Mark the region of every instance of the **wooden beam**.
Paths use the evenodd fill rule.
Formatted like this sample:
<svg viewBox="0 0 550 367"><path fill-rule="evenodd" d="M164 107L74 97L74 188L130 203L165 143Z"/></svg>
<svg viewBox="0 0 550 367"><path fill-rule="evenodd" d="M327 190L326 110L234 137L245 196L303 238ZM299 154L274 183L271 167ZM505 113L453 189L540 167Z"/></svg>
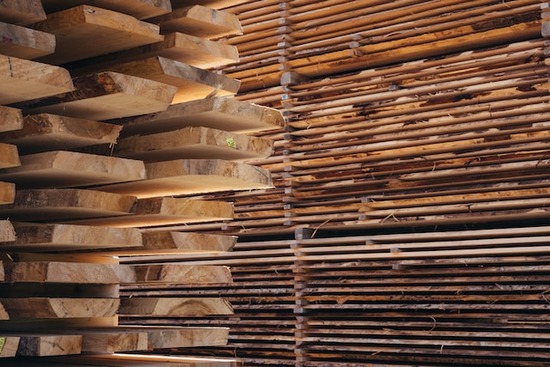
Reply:
<svg viewBox="0 0 550 367"><path fill-rule="evenodd" d="M66 355L79 354L81 353L82 335L38 335L34 336L28 335L23 335L21 338L17 354L18 356L33 357L40 357Z"/></svg>
<svg viewBox="0 0 550 367"><path fill-rule="evenodd" d="M237 238L234 236L219 235L195 232L142 232L143 248L152 250L159 249L169 249L188 250L192 252L197 251L231 251L235 245Z"/></svg>
<svg viewBox="0 0 550 367"><path fill-rule="evenodd" d="M281 128L284 123L283 117L280 111L248 102L239 101L235 98L228 98L218 97L170 105L167 110L158 113L141 116L131 119L123 120L124 126L121 134L124 136L165 132L192 126L200 126L237 133L250 133Z"/></svg>
<svg viewBox="0 0 550 367"><path fill-rule="evenodd" d="M143 162L138 160L66 151L52 151L21 156L21 166L0 170L0 180L16 183L18 188L24 189L33 188L61 188L96 185L144 179L145 175L145 168Z"/></svg>
<svg viewBox="0 0 550 367"><path fill-rule="evenodd" d="M131 16L100 8L86 5L82 5L47 15L48 19L33 25L35 29L56 35L57 46L55 53L40 58L39 61L57 65L105 54L162 41L158 26L140 21Z"/></svg>
<svg viewBox="0 0 550 367"><path fill-rule="evenodd" d="M15 229L13 239L8 230L0 230L0 234L5 234L0 242L0 250L7 251L30 251L35 252L93 250L102 249L123 248L127 247L134 248L142 248L142 236L138 230L134 229L125 229L91 226L60 224L44 224L22 223L14 222L13 226ZM15 238L15 231L17 234Z"/></svg>
<svg viewBox="0 0 550 367"><path fill-rule="evenodd" d="M119 311L120 315L129 316L140 316L157 317L161 316L168 317L195 317L219 315L233 315L233 310L230 305L226 300L219 298L194 298L142 297L122 298Z"/></svg>
<svg viewBox="0 0 550 367"><path fill-rule="evenodd" d="M36 319L44 319L83 318L92 318L111 317L116 315L119 304L119 299L83 298L2 298L0 302L4 305L12 320L25 319L23 320Z"/></svg>
<svg viewBox="0 0 550 367"><path fill-rule="evenodd" d="M42 190L17 190L14 203L10 205L0 206L0 216L5 218L8 217L13 220L36 221L58 221L70 219L124 215L129 215L136 200L136 197L108 193L90 190L68 189L44 189Z"/></svg>
<svg viewBox="0 0 550 367"><path fill-rule="evenodd" d="M117 269L120 281L123 284L145 283L149 284L158 283L169 283L181 285L181 286L214 283L224 283L229 284L233 282L229 268L221 266L198 266L179 264L168 264L150 265L120 265Z"/></svg>
<svg viewBox="0 0 550 367"><path fill-rule="evenodd" d="M273 148L273 142L267 139L257 138L210 128L200 127L189 127L162 133L141 136L133 136L121 139L115 147L116 154L123 157L138 159L148 162L168 161L178 159L213 159L221 157L226 160L237 161L245 161L257 158L265 158L271 155ZM1 174L0 179L4 179Z"/></svg>
<svg viewBox="0 0 550 367"><path fill-rule="evenodd" d="M112 264L97 264L66 262L13 262L4 264L5 272L5 281L13 283L29 282L50 283L67 283L90 284L119 284L119 279L117 273L117 269L118 265Z"/></svg>
<svg viewBox="0 0 550 367"><path fill-rule="evenodd" d="M72 91L74 88L69 72L65 69L55 66L8 56L0 55L0 104L4 105L33 100L60 94Z"/></svg>
<svg viewBox="0 0 550 367"><path fill-rule="evenodd" d="M56 47L56 40L54 35L44 32L8 23L0 22L0 51L2 55L15 57L25 59L33 59L53 53Z"/></svg>
<svg viewBox="0 0 550 367"><path fill-rule="evenodd" d="M27 25L41 21L46 19L46 15L44 9L40 0L30 0L26 1L14 0L5 0L0 3L0 21L20 25Z"/></svg>
<svg viewBox="0 0 550 367"><path fill-rule="evenodd" d="M28 112L33 114L42 113L50 113L79 118L98 120L106 120L163 111L169 106L176 92L176 88L172 86L146 79L112 72L103 72L74 78L75 92L44 99L40 101L26 106Z"/></svg>
<svg viewBox="0 0 550 367"><path fill-rule="evenodd" d="M39 114L35 115L28 115L24 117L19 128L14 131L4 133L0 133L0 137L1 141L12 144L17 145L20 154L26 154L50 150L65 150L84 147L92 145L113 144L116 142L122 126L88 120L50 114ZM0 106L0 116L4 110ZM19 111L15 109L10 110Z"/></svg>
<svg viewBox="0 0 550 367"><path fill-rule="evenodd" d="M130 15L139 19L145 19L165 14L170 12L172 8L169 0L140 0L136 1L130 0L50 0L42 0L42 4L47 12L50 13L71 8L77 6L85 4L97 7L111 10Z"/></svg>
<svg viewBox="0 0 550 367"><path fill-rule="evenodd" d="M228 220L233 219L233 209L231 204L221 201L214 201L192 200L184 198L160 197L142 199L138 200L132 211L132 215L124 216L85 219L72 221L79 224L96 225L122 228L135 227L144 227L201 222Z"/></svg>
<svg viewBox="0 0 550 367"><path fill-rule="evenodd" d="M147 198L161 196L184 195L206 193L229 190L234 191L256 189L263 189L272 187L269 172L261 168L241 163L214 159L209 160L197 159L190 159L146 164L147 179L130 183L115 184L98 187L98 189L109 192L131 195L141 198Z"/></svg>

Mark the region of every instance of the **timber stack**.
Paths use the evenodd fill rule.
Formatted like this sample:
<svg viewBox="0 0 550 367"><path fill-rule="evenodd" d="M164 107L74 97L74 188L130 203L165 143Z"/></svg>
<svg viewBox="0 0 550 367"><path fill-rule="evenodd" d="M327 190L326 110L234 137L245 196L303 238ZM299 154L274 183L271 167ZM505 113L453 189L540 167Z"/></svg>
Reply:
<svg viewBox="0 0 550 367"><path fill-rule="evenodd" d="M278 188L209 196L234 202L238 218L230 223L192 225L189 229L240 236L236 246L241 252L239 285L251 287L276 268L272 262L275 252L293 263L279 263L279 280L291 280L294 299L295 336L281 330L270 338L259 331L234 325L230 344L252 365L325 367L450 365L489 366L548 366L548 300L546 286L550 278L549 237L548 104L550 14L548 2L526 1L357 1L264 0L235 6L227 10L239 15L245 34L228 40L241 51L241 62L223 68L224 75L241 79L240 99L280 109L287 119L284 134L275 133L275 154L259 164L271 171ZM257 298L282 325L289 316L286 298ZM253 317L259 306L251 303L236 311L241 318ZM266 263L263 270L244 261L247 256ZM294 340L294 357L283 353Z"/></svg>
<svg viewBox="0 0 550 367"><path fill-rule="evenodd" d="M237 0L191 1L94 1L30 0L0 2L0 256L0 366L55 366L236 366L235 359L185 356L185 347L223 347L228 341L228 327L191 325L184 320L231 318L234 312L229 300L218 294L205 295L182 291L172 297L163 292L152 294L150 289L199 288L207 284L233 284L228 264L185 264L180 261L190 256L223 256L234 248L235 236L181 232L177 228L191 224L234 220L233 204L219 200L203 200L189 197L219 192L272 188L270 172L253 164L256 159L265 159L272 154L273 141L251 135L260 131L278 129L283 120L279 111L233 98L241 83L210 69L238 61L238 50L224 41L226 36L243 32L236 16L221 9L242 2ZM164 350L178 351L179 356L170 357L158 355ZM124 296L126 287L134 290L132 297Z"/></svg>

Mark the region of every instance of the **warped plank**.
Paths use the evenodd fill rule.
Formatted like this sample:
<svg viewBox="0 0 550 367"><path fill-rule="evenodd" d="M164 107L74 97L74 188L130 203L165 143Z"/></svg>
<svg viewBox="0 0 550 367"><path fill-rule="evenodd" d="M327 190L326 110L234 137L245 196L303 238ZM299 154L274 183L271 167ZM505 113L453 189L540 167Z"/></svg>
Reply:
<svg viewBox="0 0 550 367"><path fill-rule="evenodd" d="M226 96L233 95L238 92L240 85L240 81L230 78L218 73L199 68L174 60L162 57L154 57L141 60L131 61L115 65L108 68L111 71L122 73L156 81L177 87L177 91L171 103L180 103L215 96Z"/></svg>
<svg viewBox="0 0 550 367"><path fill-rule="evenodd" d="M266 139L258 138L240 134L236 134L220 130L202 127L189 127L168 132L139 136L133 136L121 139L115 147L115 153L119 156L136 159L140 159L146 162L154 162L181 159L213 159L221 157L226 160L237 161L244 161L256 158L265 158L271 155L273 147L273 141ZM0 179L4 178L1 174Z"/></svg>
<svg viewBox="0 0 550 367"><path fill-rule="evenodd" d="M284 122L281 112L275 109L258 105L253 103L240 101L235 98L228 98L218 97L170 105L166 111L124 120L124 127L121 133L123 136L164 132L191 126L200 126L238 133L249 133L278 128L282 127Z"/></svg>
<svg viewBox="0 0 550 367"><path fill-rule="evenodd" d="M14 203L9 205L0 206L0 217L8 217L12 220L39 221L65 220L70 219L124 215L128 215L136 201L136 197L108 193L90 190L68 189L43 189L39 190L17 190Z"/></svg>
<svg viewBox="0 0 550 367"><path fill-rule="evenodd" d="M56 40L54 35L44 32L8 23L0 22L0 53L5 56L10 56L25 59L33 59L53 53L56 47Z"/></svg>
<svg viewBox="0 0 550 367"><path fill-rule="evenodd" d="M96 189L114 193L133 195L140 198L148 198L152 197L204 193L228 190L232 191L256 189L263 189L272 187L269 172L261 168L241 163L215 159L208 160L204 159L188 159L146 164L147 179L130 183L123 183L101 186Z"/></svg>
<svg viewBox="0 0 550 367"><path fill-rule="evenodd" d="M28 154L42 151L79 148L92 145L109 144L113 144L116 142L122 127L116 125L88 120L50 114L38 114L36 115L28 115L24 117L18 129L4 133L0 133L0 140L4 142L16 145L21 154ZM0 106L0 115L4 111Z"/></svg>
<svg viewBox="0 0 550 367"><path fill-rule="evenodd" d="M242 34L243 29L237 16L228 12L220 11L200 5L195 5L174 9L171 13L149 20L160 25L161 33L179 32L210 39L225 37L235 35Z"/></svg>
<svg viewBox="0 0 550 367"><path fill-rule="evenodd" d="M44 9L40 0L30 0L26 1L14 0L5 0L0 3L0 21L20 25L27 25L41 21L46 19L46 15Z"/></svg>
<svg viewBox="0 0 550 367"><path fill-rule="evenodd" d="M17 352L18 356L35 357L40 357L66 355L79 354L81 353L82 335L40 335L34 336L24 335L21 336L19 348Z"/></svg>
<svg viewBox="0 0 550 367"><path fill-rule="evenodd" d="M84 298L2 298L0 302L4 305L12 320L23 319L47 319L51 318L55 319L70 318L92 318L111 317L116 315L120 303L118 299Z"/></svg>
<svg viewBox="0 0 550 367"><path fill-rule="evenodd" d="M68 93L54 97L46 98L26 106L27 110L32 114L43 113L52 113L72 117L96 120L106 120L163 111L169 106L176 92L175 87L154 81L113 72L103 72L74 78L75 93Z"/></svg>
<svg viewBox="0 0 550 367"><path fill-rule="evenodd" d="M21 156L21 166L0 170L0 180L16 183L18 188L24 189L35 188L61 188L96 185L144 179L145 175L145 168L142 161L109 156L103 156L84 153L65 151L52 151Z"/></svg>
<svg viewBox="0 0 550 367"><path fill-rule="evenodd" d="M5 281L13 283L27 282L50 283L68 283L91 284L119 284L119 279L117 272L117 265L113 264L95 264L68 262L13 262L5 264Z"/></svg>
<svg viewBox="0 0 550 367"><path fill-rule="evenodd" d="M145 227L165 225L228 220L233 219L233 208L231 204L221 201L192 200L184 198L160 197L153 197L155 198L139 199L132 209L131 215L124 216L84 219L80 220L70 221L75 223L91 225L104 225L112 227L124 228L133 227Z"/></svg>
<svg viewBox="0 0 550 367"><path fill-rule="evenodd" d="M28 60L21 59L9 56L0 55L0 105L9 104L33 100L69 92L75 90L69 73L66 69L51 65Z"/></svg>
<svg viewBox="0 0 550 367"><path fill-rule="evenodd" d="M0 250L7 251L28 251L39 252L46 251L91 250L129 247L134 248L140 248L143 244L142 237L139 231L135 229L128 229L62 224L45 224L23 223L14 222L13 225L17 236L3 236L0 246ZM4 233L9 234L9 231L2 230L0 233Z"/></svg>
<svg viewBox="0 0 550 367"><path fill-rule="evenodd" d="M125 316L146 316L185 317L193 317L217 315L233 315L233 309L226 300L219 298L173 298L163 297L159 298L155 297L133 297L121 299L119 314Z"/></svg>
<svg viewBox="0 0 550 367"><path fill-rule="evenodd" d="M232 283L231 273L229 268L221 266L197 266L181 264L160 264L158 265L120 265L117 269L120 281L123 284L144 283L148 284L167 283L182 285L190 285L214 283Z"/></svg>
<svg viewBox="0 0 550 367"><path fill-rule="evenodd" d="M231 251L235 245L237 238L234 236L219 235L195 232L144 232L142 235L144 249L153 250L160 250L171 249L195 251Z"/></svg>
<svg viewBox="0 0 550 367"><path fill-rule="evenodd" d="M39 61L57 65L88 58L161 41L162 37L159 33L159 26L139 21L133 17L113 11L86 5L82 5L47 15L48 19L33 25L35 29L55 35L57 43L56 51L52 54L40 58Z"/></svg>

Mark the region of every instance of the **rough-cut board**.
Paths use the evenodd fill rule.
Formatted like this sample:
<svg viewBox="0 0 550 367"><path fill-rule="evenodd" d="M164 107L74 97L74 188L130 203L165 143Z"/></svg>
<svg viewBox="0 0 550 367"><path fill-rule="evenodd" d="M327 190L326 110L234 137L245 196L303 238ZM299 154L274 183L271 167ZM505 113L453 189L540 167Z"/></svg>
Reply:
<svg viewBox="0 0 550 367"><path fill-rule="evenodd" d="M0 348L0 359L2 358L6 358L15 357L16 355L20 340L20 337L16 336L5 336L1 337L3 340L2 344L2 348Z"/></svg>
<svg viewBox="0 0 550 367"><path fill-rule="evenodd" d="M4 264L5 272L5 281L13 283L31 282L46 283L67 283L90 284L118 284L119 280L117 267L120 265L110 264L95 264L71 262L13 262Z"/></svg>
<svg viewBox="0 0 550 367"><path fill-rule="evenodd" d="M141 248L143 243L141 233L136 229L125 229L91 226L60 224L48 224L18 223L16 222L12 224L17 235L7 236L1 236L0 246L0 250L7 251L30 251L34 252L57 251L67 251L86 250L91 251L99 249L118 248L130 247L131 248ZM0 233L10 234L9 231L0 230ZM8 224L9 222L3 221Z"/></svg>
<svg viewBox="0 0 550 367"><path fill-rule="evenodd" d="M194 251L231 251L235 245L237 240L237 236L230 236L193 232L142 232L143 248L149 250L173 249Z"/></svg>
<svg viewBox="0 0 550 367"><path fill-rule="evenodd" d="M41 0L45 10L49 13L66 9L80 5L86 4L127 14L139 19L144 19L153 17L168 13L170 12L172 8L169 0L93 0Z"/></svg>
<svg viewBox="0 0 550 367"><path fill-rule="evenodd" d="M147 179L146 180L102 186L97 189L109 192L131 195L141 198L147 198L161 196L186 195L229 190L233 191L271 188L271 179L268 171L261 168L241 163L215 159L208 160L204 159L188 159L146 164Z"/></svg>
<svg viewBox="0 0 550 367"><path fill-rule="evenodd" d="M20 127L17 121L18 130L4 133L0 133L0 140L4 142L17 145L20 154L27 154L37 152L53 150L78 148L92 145L109 144L114 144L118 137L122 126L88 120L50 114L26 115L22 120ZM6 119L10 118L9 112L0 107L0 116L6 116ZM4 111L7 115L1 115ZM20 111L15 109L9 109L15 111Z"/></svg>
<svg viewBox="0 0 550 367"><path fill-rule="evenodd" d="M195 327L188 327L184 328L162 329L155 331L148 331L149 350L172 348L198 347L202 346L207 347L222 346L227 345L229 330L228 328L212 327L205 327L201 328Z"/></svg>
<svg viewBox="0 0 550 367"><path fill-rule="evenodd" d="M242 34L243 28L240 23L237 16L225 11L220 11L200 5L195 5L182 8L176 9L170 13L150 20L155 23L160 25L161 33L179 32L210 39L219 38L233 35Z"/></svg>
<svg viewBox="0 0 550 367"><path fill-rule="evenodd" d="M220 201L191 200L184 198L156 197L154 198L140 199L132 210L132 215L126 216L109 217L88 219L73 221L80 224L95 225L103 225L113 227L125 228L132 227L144 227L212 221L229 220L233 218L233 208L231 204Z"/></svg>
<svg viewBox="0 0 550 367"><path fill-rule="evenodd" d="M116 298L120 297L120 284L93 284L71 283L40 283L32 282L0 283L0 294L4 297L10 298L13 297L19 298L36 297L53 297L70 298L76 295L83 296L90 298ZM17 256L17 254L10 254L10 256Z"/></svg>
<svg viewBox="0 0 550 367"><path fill-rule="evenodd" d="M16 189L15 184L11 183L4 182L0 182L0 205L9 204L13 203L15 199L15 195Z"/></svg>
<svg viewBox="0 0 550 367"><path fill-rule="evenodd" d="M34 319L26 317L20 319L0 321L0 331L9 332L17 330L32 332L36 332L38 331L47 333L52 330L82 328L114 327L118 325L118 316L110 316L106 317L86 317L64 318L36 318ZM25 302L22 298L20 302ZM86 305L81 305L81 307L86 307ZM40 304L36 307L42 307ZM113 306L113 308L117 308L117 306Z"/></svg>
<svg viewBox="0 0 550 367"><path fill-rule="evenodd" d="M70 64L71 71L78 75L96 72L99 70L107 70L111 67L118 64L158 56L182 62L183 63L204 69L218 67L239 61L238 52L236 47L221 42L217 42L176 32L165 35L163 41L149 45L106 55L90 59L85 62L75 62Z"/></svg>
<svg viewBox="0 0 550 367"><path fill-rule="evenodd" d="M6 220L0 220L0 242L7 242L5 243L14 242L16 239L15 230L13 225L10 221ZM3 268L0 264L0 280L3 280Z"/></svg>
<svg viewBox="0 0 550 367"><path fill-rule="evenodd" d="M145 179L145 168L143 162L138 160L66 151L53 151L20 156L22 166L0 170L0 180L16 183L18 188L60 188L86 186Z"/></svg>
<svg viewBox="0 0 550 367"><path fill-rule="evenodd" d="M23 117L22 112L18 109L5 106L0 106L0 134L13 131L15 130L19 130L23 128ZM1 138L1 134L0 136L0 141L6 142Z"/></svg>
<svg viewBox="0 0 550 367"><path fill-rule="evenodd" d="M273 148L273 141L271 140L253 137L241 134L237 134L221 130L202 127L189 127L168 132L139 136L133 136L121 139L115 147L115 152L118 156L142 160L146 162L155 162L179 159L210 159L221 158L234 161L244 161L257 158L266 158L271 155ZM0 179L4 178L1 174Z"/></svg>
<svg viewBox="0 0 550 367"><path fill-rule="evenodd" d="M82 352L89 353L114 353L119 352L142 351L148 350L148 334L144 331L129 331L126 329L119 331L91 331L87 330L83 335L82 346Z"/></svg>
<svg viewBox="0 0 550 367"><path fill-rule="evenodd" d="M140 21L131 16L109 10L83 5L62 11L50 14L47 20L34 24L35 29L54 34L56 38L57 44L55 53L42 57L40 61L57 65L140 46L162 41L162 37L159 33L159 26Z"/></svg>
<svg viewBox="0 0 550 367"><path fill-rule="evenodd" d="M18 356L36 357L40 357L66 355L79 354L81 353L82 335L38 335L34 336L30 335L25 335L21 337L18 353L17 351Z"/></svg>
<svg viewBox="0 0 550 367"><path fill-rule="evenodd" d="M233 98L218 97L170 105L166 111L124 120L124 127L120 135L124 136L165 132L190 126L200 126L238 133L249 133L280 128L284 123L283 117L280 111L248 102L244 102Z"/></svg>
<svg viewBox="0 0 550 367"><path fill-rule="evenodd" d="M247 2L248 0L201 0L199 4L215 9L219 9L228 7L233 6ZM175 9L185 6L194 5L199 1L193 0L171 0L172 6Z"/></svg>
<svg viewBox="0 0 550 367"><path fill-rule="evenodd" d="M24 59L33 59L53 53L56 47L56 41L54 35L44 32L8 23L0 22L0 53L3 55L16 57Z"/></svg>
<svg viewBox="0 0 550 367"><path fill-rule="evenodd" d="M216 283L232 283L232 277L229 268L221 266L204 266L196 265L175 264L166 263L168 264L148 265L121 265L117 267L119 277L121 284L146 283L169 283L181 285L186 285Z"/></svg>
<svg viewBox="0 0 550 367"><path fill-rule="evenodd" d="M25 1L17 0L4 0L0 2L0 21L20 25L27 25L41 21L46 19L46 15L40 0L29 0Z"/></svg>
<svg viewBox="0 0 550 367"><path fill-rule="evenodd" d="M11 320L26 319L48 319L52 318L56 319L69 318L92 318L111 317L116 315L119 304L119 299L83 298L49 298L38 297L34 298L2 298L0 301L4 306L9 315Z"/></svg>
<svg viewBox="0 0 550 367"><path fill-rule="evenodd" d="M82 364L89 365L107 367L149 367L153 366L158 367L236 367L241 365L233 359L190 357L180 357L160 355L147 355L141 354L137 355L131 354L92 354L84 356L74 356L58 357L54 359L55 362L74 366ZM44 362L35 362L26 361L25 367L42 367Z"/></svg>
<svg viewBox="0 0 550 367"><path fill-rule="evenodd" d="M177 87L177 91L173 99L172 103L180 103L215 96L224 96L233 95L238 92L240 85L239 81L225 76L221 74L199 68L177 61L161 57L153 57L141 60L118 64L108 68L109 70L156 81Z"/></svg>
<svg viewBox="0 0 550 367"><path fill-rule="evenodd" d="M122 298L118 314L126 316L151 316L174 317L196 317L214 315L233 315L233 309L227 301L221 298L194 298L142 297Z"/></svg>
<svg viewBox="0 0 550 367"><path fill-rule="evenodd" d="M14 203L10 205L0 206L0 217L23 221L48 221L68 219L98 217L122 215L128 215L136 201L136 197L108 193L90 190L68 189L44 189L42 190L17 190Z"/></svg>
<svg viewBox="0 0 550 367"><path fill-rule="evenodd" d="M75 90L69 73L66 69L55 66L37 62L13 57L0 55L0 104L4 105L33 100L69 92Z"/></svg>
<svg viewBox="0 0 550 367"><path fill-rule="evenodd" d="M76 91L55 97L47 98L35 103L26 106L29 113L50 113L73 117L97 120L105 120L146 114L165 110L170 104L176 92L176 87L147 79L111 72L103 72L75 78L74 83Z"/></svg>

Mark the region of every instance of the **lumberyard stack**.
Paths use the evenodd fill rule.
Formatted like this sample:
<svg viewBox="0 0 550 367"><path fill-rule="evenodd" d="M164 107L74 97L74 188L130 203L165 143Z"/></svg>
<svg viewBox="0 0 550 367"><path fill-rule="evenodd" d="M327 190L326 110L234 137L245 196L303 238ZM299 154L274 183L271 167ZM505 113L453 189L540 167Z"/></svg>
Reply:
<svg viewBox="0 0 550 367"><path fill-rule="evenodd" d="M0 2L0 274L0 366L235 366L240 363L234 359L187 356L188 347L221 347L227 345L229 329L215 324L236 317L227 294L196 291L211 284L230 286L234 281L228 264L187 264L177 260L210 256L226 257L235 245L235 235L214 235L177 230L191 224L234 220L234 209L231 202L188 198L192 195L272 188L270 172L252 164L273 154L273 141L250 134L280 128L283 118L279 111L233 98L241 82L211 70L238 61L238 49L224 41L227 36L243 33L237 16L220 9L240 1L116 1L10 0ZM195 320L211 320L209 325L198 325Z"/></svg>
<svg viewBox="0 0 550 367"><path fill-rule="evenodd" d="M227 320L230 331L228 347L216 349L217 356L241 356L247 365L329 367L386 366L549 366L549 326L550 236L549 103L550 5L539 1L418 1L262 0L227 8L240 18L244 34L227 40L238 48L241 62L221 68L224 75L242 81L238 99L279 109L286 118L285 131L254 134L275 139L275 155L255 162L270 171L276 188L206 196L202 199L234 201L236 221L190 225L188 230L239 236L231 261L238 276L231 287L211 287L211 292L232 290L243 298L234 312L245 324ZM196 352L211 356L211 350L197 347ZM295 320L293 334L288 320Z"/></svg>

